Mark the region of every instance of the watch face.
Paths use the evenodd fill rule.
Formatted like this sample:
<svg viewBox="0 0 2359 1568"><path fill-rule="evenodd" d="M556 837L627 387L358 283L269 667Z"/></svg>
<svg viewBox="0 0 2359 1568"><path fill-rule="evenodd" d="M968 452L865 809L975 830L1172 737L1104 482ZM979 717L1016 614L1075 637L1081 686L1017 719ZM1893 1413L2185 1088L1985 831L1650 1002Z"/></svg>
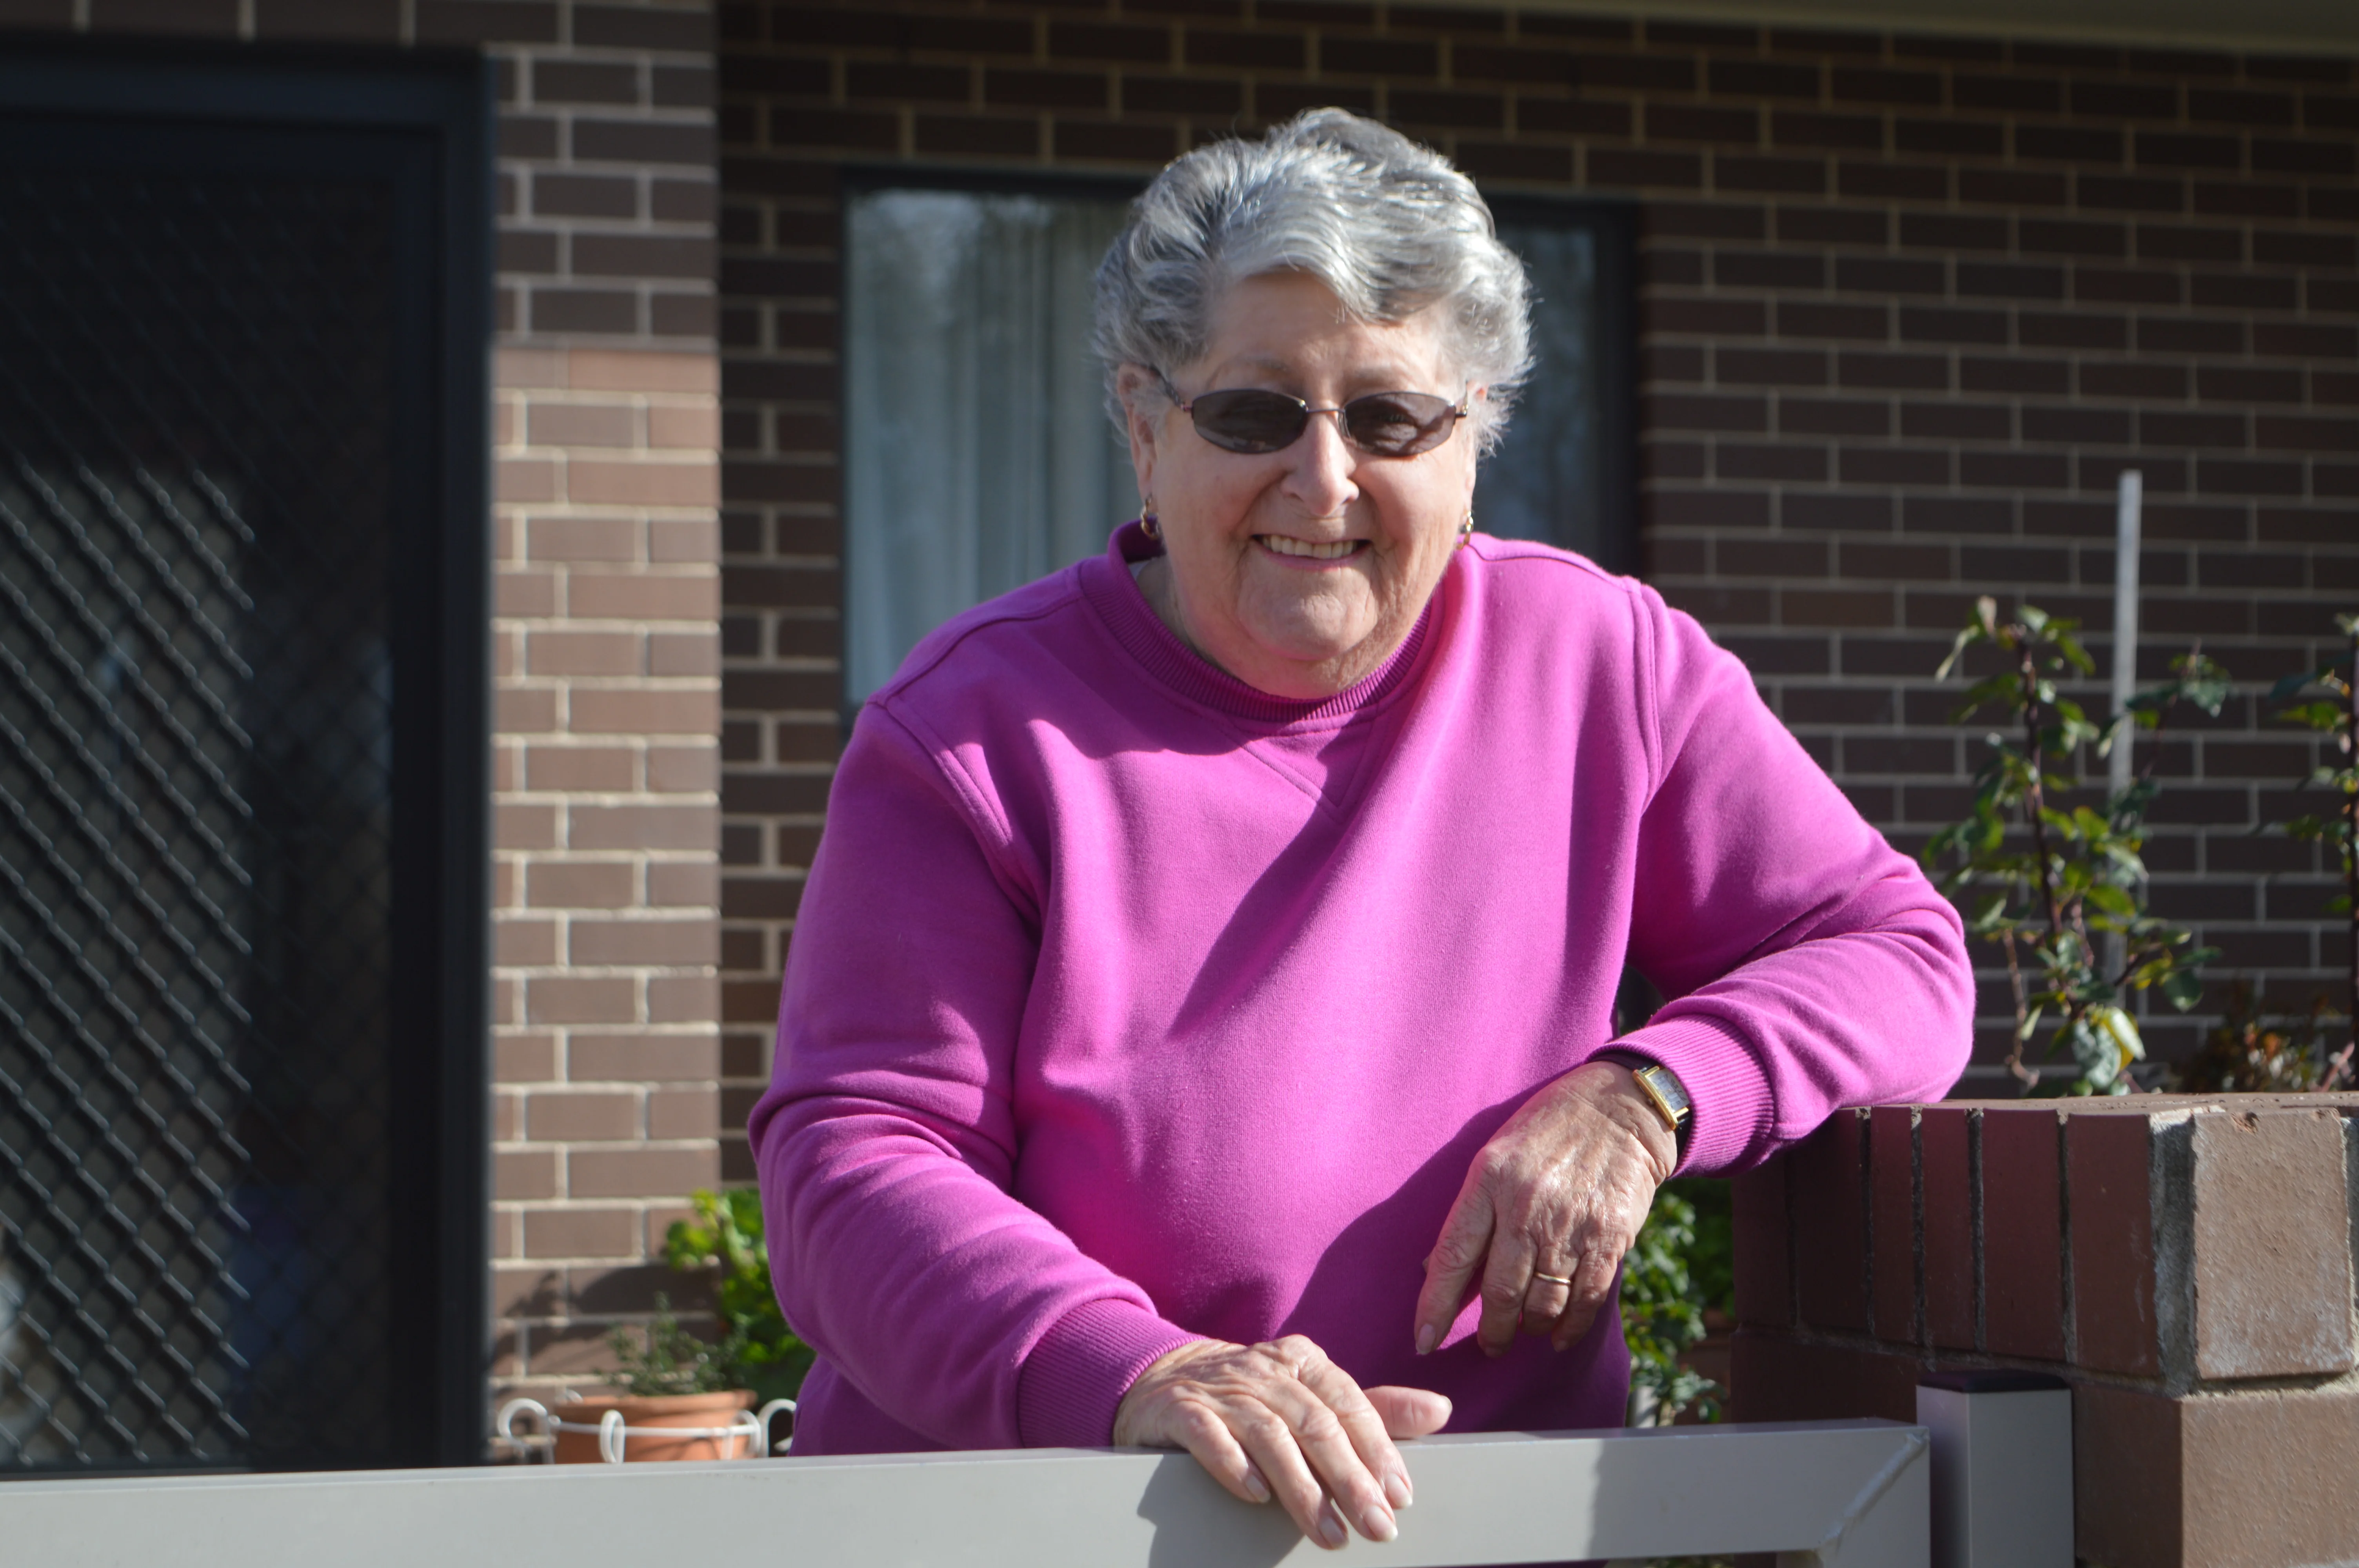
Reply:
<svg viewBox="0 0 2359 1568"><path fill-rule="evenodd" d="M1650 1065L1640 1076L1657 1091L1677 1118L1682 1118L1691 1111L1691 1102L1679 1080L1667 1069L1658 1065Z"/></svg>

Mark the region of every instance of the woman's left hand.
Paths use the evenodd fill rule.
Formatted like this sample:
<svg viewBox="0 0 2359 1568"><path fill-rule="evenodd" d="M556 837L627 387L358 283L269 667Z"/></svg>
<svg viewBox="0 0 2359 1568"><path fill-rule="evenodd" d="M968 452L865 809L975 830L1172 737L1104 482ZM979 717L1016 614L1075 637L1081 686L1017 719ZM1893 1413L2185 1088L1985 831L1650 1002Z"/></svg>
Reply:
<svg viewBox="0 0 2359 1568"><path fill-rule="evenodd" d="M1614 1289L1617 1270L1648 1212L1655 1191L1677 1166L1678 1143L1625 1066L1593 1061L1550 1083L1521 1106L1479 1153L1430 1254L1415 1318L1416 1349L1423 1355L1442 1342L1479 1269L1482 1308L1475 1337L1487 1356L1504 1355L1518 1332L1548 1334L1560 1352L1584 1336Z"/></svg>

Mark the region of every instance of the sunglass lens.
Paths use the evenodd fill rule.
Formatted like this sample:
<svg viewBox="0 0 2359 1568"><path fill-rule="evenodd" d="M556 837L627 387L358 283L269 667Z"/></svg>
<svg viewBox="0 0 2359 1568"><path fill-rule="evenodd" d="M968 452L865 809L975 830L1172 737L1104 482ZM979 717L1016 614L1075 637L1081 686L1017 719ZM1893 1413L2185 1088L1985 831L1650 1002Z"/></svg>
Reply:
<svg viewBox="0 0 2359 1568"><path fill-rule="evenodd" d="M1300 437L1309 417L1305 405L1281 395L1259 389L1241 389L1205 393L1193 400L1190 411L1195 428L1208 440L1226 449L1242 453L1259 454L1280 450Z"/></svg>
<svg viewBox="0 0 2359 1568"><path fill-rule="evenodd" d="M1446 437L1454 423L1455 407L1445 399L1423 394L1397 393L1371 395L1354 400L1344 407L1345 426L1353 440L1365 449L1382 456L1413 455L1431 449Z"/></svg>

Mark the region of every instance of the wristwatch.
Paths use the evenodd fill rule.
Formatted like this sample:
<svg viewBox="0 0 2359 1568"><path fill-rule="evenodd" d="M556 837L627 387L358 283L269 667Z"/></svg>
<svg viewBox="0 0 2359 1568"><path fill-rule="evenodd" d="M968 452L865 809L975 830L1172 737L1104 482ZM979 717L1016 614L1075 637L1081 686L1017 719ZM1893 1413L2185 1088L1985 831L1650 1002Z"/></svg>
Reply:
<svg viewBox="0 0 2359 1568"><path fill-rule="evenodd" d="M1682 1157L1686 1149L1692 1121L1692 1103L1680 1079L1669 1068L1630 1052L1612 1051L1600 1053L1597 1059L1614 1062L1630 1068L1640 1090L1669 1130L1674 1133Z"/></svg>

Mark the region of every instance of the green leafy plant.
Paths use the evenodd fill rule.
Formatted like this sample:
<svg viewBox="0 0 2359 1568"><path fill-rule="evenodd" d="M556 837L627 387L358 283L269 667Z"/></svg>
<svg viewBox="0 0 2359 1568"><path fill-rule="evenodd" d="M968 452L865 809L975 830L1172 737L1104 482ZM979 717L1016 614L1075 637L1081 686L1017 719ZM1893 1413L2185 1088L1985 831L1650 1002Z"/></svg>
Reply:
<svg viewBox="0 0 2359 1568"><path fill-rule="evenodd" d="M713 1282L716 1314L726 1332L719 1347L732 1381L724 1386L749 1388L762 1400L795 1397L814 1356L787 1324L773 1290L758 1191L749 1185L719 1193L701 1189L692 1195L696 1219L673 1221L666 1235L666 1260L676 1271L709 1273Z"/></svg>
<svg viewBox="0 0 2359 1568"><path fill-rule="evenodd" d="M2285 677L2272 687L2271 700L2282 704L2277 716L2329 738L2337 760L2316 769L2304 783L2329 789L2340 796L2332 811L2299 816L2279 825L2293 838L2326 844L2334 850L2345 889L2329 906L2346 916L2350 939L2348 976L2354 1009L2344 1047L2326 1061L2319 1087L2352 1081L2354 1055L2359 1055L2359 614L2344 614L2335 620L2349 645L2328 663Z"/></svg>
<svg viewBox="0 0 2359 1568"><path fill-rule="evenodd" d="M1669 1424L1692 1408L1703 1422L1719 1421L1726 1390L1682 1363L1682 1356L1707 1335L1707 1310L1726 1314L1733 1307L1733 1227L1726 1183L1687 1178L1665 1184L1625 1261L1619 1297L1624 1336L1631 1356L1631 1419L1637 1424Z"/></svg>
<svg viewBox="0 0 2359 1568"><path fill-rule="evenodd" d="M2101 728L2059 689L2060 682L2094 673L2073 622L2023 605L2012 621L2001 621L1995 600L1984 597L1935 675L1943 680L1978 646L1998 653L2002 666L1970 688L1951 716L1959 723L1994 704L2009 714L2016 734L1989 733L1989 759L1977 773L1972 815L1932 838L1920 857L1947 893L1973 896L1969 931L2005 947L2017 1023L2007 1065L2027 1093L2119 1094L2136 1088L2129 1068L2145 1056L2143 1040L2125 1005L2132 992L2152 989L2183 1012L2201 996L2198 967L2217 951L2191 947L2191 934L2146 913L2142 851L2145 815L2155 795L2153 747L2141 774L2101 810L2066 799L2082 783L2071 773L2085 747L2104 753L2131 728L2159 731L2170 709L2182 701L2216 716L2227 697L2227 673L2198 650L2172 662L2172 680L2133 697L2127 710ZM2057 1018L2046 1054L2068 1054L2077 1071L2070 1079L2049 1079L2024 1060L2026 1047L2051 1014ZM2119 957L2108 963L2100 954L2108 935L2120 940Z"/></svg>
<svg viewBox="0 0 2359 1568"><path fill-rule="evenodd" d="M702 1340L679 1323L665 1292L656 1293L656 1314L640 1336L622 1325L609 1332L607 1343L618 1364L610 1380L634 1397L657 1397L718 1392L737 1387L728 1362L727 1347Z"/></svg>

